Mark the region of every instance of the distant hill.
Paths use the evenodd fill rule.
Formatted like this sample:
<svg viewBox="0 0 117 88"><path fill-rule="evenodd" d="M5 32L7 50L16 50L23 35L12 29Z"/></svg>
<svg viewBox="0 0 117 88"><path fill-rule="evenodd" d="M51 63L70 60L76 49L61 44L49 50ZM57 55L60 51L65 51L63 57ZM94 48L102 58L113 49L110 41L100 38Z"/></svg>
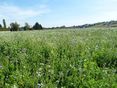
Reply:
<svg viewBox="0 0 117 88"><path fill-rule="evenodd" d="M117 21L107 21L105 22L101 22L90 24L86 24L82 25L72 26L66 27L65 25L57 27L47 28L48 29L57 29L70 28L89 28L94 27L95 28L106 27L104 28L113 27L117 27Z"/></svg>
<svg viewBox="0 0 117 88"><path fill-rule="evenodd" d="M108 21L106 22L100 22L92 24L87 24L76 26L70 26L73 28L82 28L95 27L117 27L117 21Z"/></svg>

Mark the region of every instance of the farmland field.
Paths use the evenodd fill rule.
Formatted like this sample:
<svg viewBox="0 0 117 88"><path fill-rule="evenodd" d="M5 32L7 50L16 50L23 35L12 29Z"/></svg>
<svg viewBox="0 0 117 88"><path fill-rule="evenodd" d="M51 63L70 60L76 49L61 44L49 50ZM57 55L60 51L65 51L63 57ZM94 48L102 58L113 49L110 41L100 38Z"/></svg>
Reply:
<svg viewBox="0 0 117 88"><path fill-rule="evenodd" d="M15 32L0 32L0 88L117 88L117 28L110 28L112 29L104 28L90 28L86 29L73 29L49 30L37 31Z"/></svg>

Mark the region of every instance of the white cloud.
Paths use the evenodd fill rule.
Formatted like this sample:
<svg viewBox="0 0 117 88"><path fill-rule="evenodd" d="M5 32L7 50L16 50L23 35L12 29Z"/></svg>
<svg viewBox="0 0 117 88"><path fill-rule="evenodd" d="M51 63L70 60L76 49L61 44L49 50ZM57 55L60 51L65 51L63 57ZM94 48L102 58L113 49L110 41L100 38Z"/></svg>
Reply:
<svg viewBox="0 0 117 88"><path fill-rule="evenodd" d="M27 8L20 7L13 5L4 4L0 5L0 19L5 19L9 21L18 21L19 22L29 20L31 18L40 16L40 15L48 13L50 11L47 7L46 5L40 5L35 7Z"/></svg>

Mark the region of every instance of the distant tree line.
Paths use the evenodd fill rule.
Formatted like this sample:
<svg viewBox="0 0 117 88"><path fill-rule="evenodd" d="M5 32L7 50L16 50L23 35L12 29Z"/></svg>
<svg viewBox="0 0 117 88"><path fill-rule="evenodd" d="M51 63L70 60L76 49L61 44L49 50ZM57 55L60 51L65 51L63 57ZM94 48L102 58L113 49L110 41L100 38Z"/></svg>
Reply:
<svg viewBox="0 0 117 88"><path fill-rule="evenodd" d="M92 24L88 24L80 25L76 26L78 25L74 26L76 25L72 26L68 26L70 27L63 26L65 25L58 27L53 27L49 29L64 29L62 28L66 29L69 28L67 29L72 28L84 28L97 27L108 27L106 28L111 27L117 27L117 21L107 21L105 22L100 22Z"/></svg>
<svg viewBox="0 0 117 88"><path fill-rule="evenodd" d="M21 31L34 30L42 30L43 29L42 25L37 22L31 27L28 23L25 23L25 25L21 27L19 26L21 25L16 22L10 23L10 26L8 27L6 26L6 22L4 18L3 20L3 27L0 23L0 30L3 31ZM43 28L46 29L61 29L74 28L84 28L97 27L117 27L117 21L108 21L106 22L100 22L92 24L87 24L75 26L71 26L67 27L65 25L61 26L54 27L48 28Z"/></svg>
<svg viewBox="0 0 117 88"><path fill-rule="evenodd" d="M22 27L19 26L21 25L16 22L10 23L10 26L7 28L5 19L3 19L3 27L0 23L0 30L11 31L21 31L34 30L42 30L43 29L42 25L37 22L31 27L28 23L24 23L26 24Z"/></svg>
<svg viewBox="0 0 117 88"><path fill-rule="evenodd" d="M97 27L117 27L117 21L107 21L105 22L100 22L92 24L87 24L76 26L72 26L69 28L84 28Z"/></svg>

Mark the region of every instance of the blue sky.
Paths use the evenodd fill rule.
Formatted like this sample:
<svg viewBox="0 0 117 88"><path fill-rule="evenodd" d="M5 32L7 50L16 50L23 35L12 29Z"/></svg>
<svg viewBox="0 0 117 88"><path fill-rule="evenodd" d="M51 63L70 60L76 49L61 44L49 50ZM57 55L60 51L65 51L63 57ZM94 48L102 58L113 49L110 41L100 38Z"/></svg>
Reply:
<svg viewBox="0 0 117 88"><path fill-rule="evenodd" d="M113 20L117 20L117 0L0 0L0 19L1 19L0 23L2 23L2 20L3 18L6 19L7 23L8 26L10 22L14 22L16 21L22 25L20 26L24 25L25 22L27 22L32 25L36 22L38 22L44 26L45 27L59 26L64 25L68 26L75 25L79 25L89 23L93 23L97 22Z"/></svg>

